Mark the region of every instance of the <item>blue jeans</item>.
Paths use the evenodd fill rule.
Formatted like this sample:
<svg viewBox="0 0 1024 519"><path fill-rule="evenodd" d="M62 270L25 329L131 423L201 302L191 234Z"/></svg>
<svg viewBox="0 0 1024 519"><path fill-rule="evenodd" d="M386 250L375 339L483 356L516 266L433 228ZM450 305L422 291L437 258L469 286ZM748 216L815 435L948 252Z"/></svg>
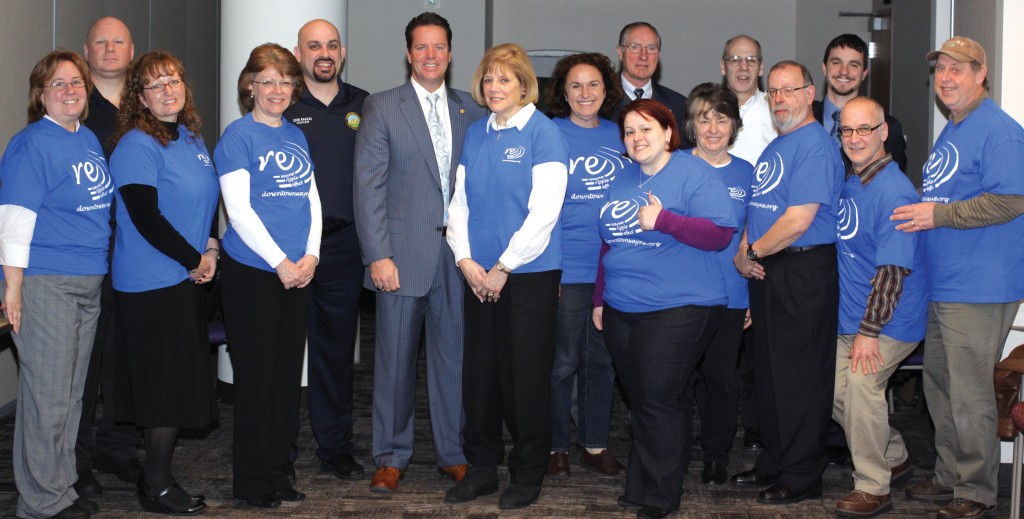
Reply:
<svg viewBox="0 0 1024 519"><path fill-rule="evenodd" d="M607 448L615 377L610 356L601 333L594 328L591 319L593 284L562 284L557 312L555 358L552 373L551 411L552 415L552 451L567 453L570 445L570 416L573 399L573 386L577 383L578 443L585 448Z"/></svg>

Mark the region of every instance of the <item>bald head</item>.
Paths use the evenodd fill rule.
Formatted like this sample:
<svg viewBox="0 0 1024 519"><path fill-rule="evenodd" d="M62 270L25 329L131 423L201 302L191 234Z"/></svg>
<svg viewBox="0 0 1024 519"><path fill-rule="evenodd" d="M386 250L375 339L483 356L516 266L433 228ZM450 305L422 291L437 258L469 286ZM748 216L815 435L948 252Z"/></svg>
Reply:
<svg viewBox="0 0 1024 519"><path fill-rule="evenodd" d="M118 79L123 81L134 54L134 46L129 29L121 20L113 17L104 17L95 21L90 27L83 49L83 53L90 66L90 71L94 78L105 79Z"/></svg>
<svg viewBox="0 0 1024 519"><path fill-rule="evenodd" d="M869 97L856 97L846 103L841 112L840 125L841 130L853 130L849 136L843 135L841 139L844 151L850 160L855 172L860 173L868 166L885 156L884 142L888 135L888 129L884 119L884 111L881 105ZM860 132L867 132L867 135L860 135Z"/></svg>
<svg viewBox="0 0 1024 519"><path fill-rule="evenodd" d="M294 54L300 63L304 78L307 84L312 82L323 83L334 82L341 71L345 55L345 47L341 44L340 33L335 25L323 19L315 19L306 23L298 32L298 43L294 50Z"/></svg>

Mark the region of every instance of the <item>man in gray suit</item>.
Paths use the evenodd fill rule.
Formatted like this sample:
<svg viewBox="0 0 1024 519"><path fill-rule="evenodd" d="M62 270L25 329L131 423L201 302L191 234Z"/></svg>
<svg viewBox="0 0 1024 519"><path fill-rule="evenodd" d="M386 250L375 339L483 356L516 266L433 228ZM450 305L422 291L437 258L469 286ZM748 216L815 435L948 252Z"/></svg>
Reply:
<svg viewBox="0 0 1024 519"><path fill-rule="evenodd" d="M448 88L444 79L450 60L451 30L446 18L427 12L414 17L406 27L407 59L411 69L411 80L398 87L367 97L355 150L355 218L364 264L368 266L363 286L376 292L376 349L373 406L373 459L378 469L372 480L371 491L387 493L395 490L410 461L413 446L416 368L421 327L425 324L429 406L439 473L459 482L465 474L466 462L462 449L461 371L463 343L463 284L445 239L448 205L455 187L455 174L467 127L486 112L472 101L469 93Z"/></svg>

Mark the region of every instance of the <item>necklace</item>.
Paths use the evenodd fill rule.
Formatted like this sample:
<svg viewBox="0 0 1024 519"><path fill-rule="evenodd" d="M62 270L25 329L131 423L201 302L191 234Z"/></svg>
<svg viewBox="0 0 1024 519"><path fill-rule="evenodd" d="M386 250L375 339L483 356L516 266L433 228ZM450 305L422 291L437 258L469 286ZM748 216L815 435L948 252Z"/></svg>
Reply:
<svg viewBox="0 0 1024 519"><path fill-rule="evenodd" d="M648 175L641 172L641 181L638 185L638 188L643 188L644 185L649 182L656 177L657 174L654 174L647 177L649 178L643 179L643 177Z"/></svg>

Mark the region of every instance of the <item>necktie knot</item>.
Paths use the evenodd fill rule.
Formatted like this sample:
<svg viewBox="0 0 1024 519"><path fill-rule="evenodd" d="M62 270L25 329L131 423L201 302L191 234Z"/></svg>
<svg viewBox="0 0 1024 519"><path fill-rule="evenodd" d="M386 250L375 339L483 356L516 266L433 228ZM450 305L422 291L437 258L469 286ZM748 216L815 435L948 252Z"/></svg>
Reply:
<svg viewBox="0 0 1024 519"><path fill-rule="evenodd" d="M430 102L431 106L432 109L436 109L436 104L439 99L439 94L435 92L435 93L431 94L427 96L427 100Z"/></svg>
<svg viewBox="0 0 1024 519"><path fill-rule="evenodd" d="M636 88L633 92L635 97L635 99L642 99L644 94L644 89L640 88Z"/></svg>

